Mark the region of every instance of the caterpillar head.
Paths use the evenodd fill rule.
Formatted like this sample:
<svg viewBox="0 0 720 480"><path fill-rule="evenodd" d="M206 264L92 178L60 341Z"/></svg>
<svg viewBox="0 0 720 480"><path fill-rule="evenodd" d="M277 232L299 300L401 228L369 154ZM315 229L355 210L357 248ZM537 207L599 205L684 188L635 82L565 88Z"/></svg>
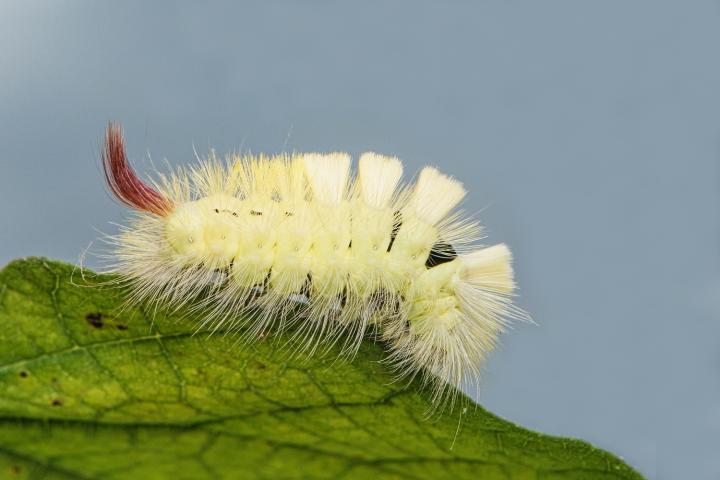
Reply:
<svg viewBox="0 0 720 480"><path fill-rule="evenodd" d="M189 264L205 264L213 268L228 266L237 253L238 237L236 225L238 214L238 199L227 194L218 194L207 196L196 201L176 202L139 178L131 166L127 158L121 125L111 123L107 128L104 147L102 151L102 160L104 173L109 189L120 202L136 210L162 220L165 226L165 237L174 254L182 261Z"/></svg>
<svg viewBox="0 0 720 480"><path fill-rule="evenodd" d="M203 257L207 249L207 244L205 238L205 225L204 218L201 214L201 206L196 202L187 202L180 205L170 214L167 217L165 229L167 239L173 250L177 253L190 259Z"/></svg>

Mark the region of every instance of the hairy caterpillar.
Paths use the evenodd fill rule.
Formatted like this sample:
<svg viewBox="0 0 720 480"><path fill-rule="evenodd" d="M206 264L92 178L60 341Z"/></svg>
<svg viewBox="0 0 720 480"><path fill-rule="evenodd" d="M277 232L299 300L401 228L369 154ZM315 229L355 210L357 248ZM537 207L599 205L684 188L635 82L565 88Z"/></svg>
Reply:
<svg viewBox="0 0 720 480"><path fill-rule="evenodd" d="M186 307L203 312L203 326L213 329L238 329L253 339L272 328L290 327L299 345L312 349L342 341L343 351L352 354L370 329L390 347L389 362L401 376L421 374L438 404L451 390L477 378L486 353L491 350L509 318L524 315L510 303L514 287L510 250L502 244L483 249L472 245L481 238L479 224L452 212L466 194L462 184L431 167L424 167L413 185L401 186L402 165L398 159L370 153L360 155L356 178L351 178L351 159L345 153L280 155L275 157L230 155L222 162L213 153L194 167L178 169L149 185L138 178L127 161L121 127L110 123L101 156L108 187L120 201L138 212L129 225L114 237L113 268L130 287L130 302L149 302L168 308Z"/></svg>

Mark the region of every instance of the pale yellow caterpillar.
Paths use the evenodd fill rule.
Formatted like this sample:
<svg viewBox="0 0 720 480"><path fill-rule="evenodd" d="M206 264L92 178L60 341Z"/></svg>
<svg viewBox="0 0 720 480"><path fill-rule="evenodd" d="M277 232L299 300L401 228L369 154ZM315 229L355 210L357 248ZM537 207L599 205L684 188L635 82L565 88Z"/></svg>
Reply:
<svg viewBox="0 0 720 480"><path fill-rule="evenodd" d="M401 186L402 164L398 159L367 152L360 156L356 176L351 178L351 157L345 153L280 155L271 157L229 155L223 162L212 154L194 167L180 168L149 185L140 180L128 164L120 125L109 125L102 154L107 184L118 199L138 212L129 225L110 240L115 244L113 269L130 287L130 300L175 309L183 307L202 311L204 328L243 331L250 339L266 333L269 329L291 327L298 344L314 350L319 346L341 342L344 351L352 354L370 329L383 340L390 350L388 360L400 375L422 374L437 404L456 387L475 381L485 358L510 318L523 315L510 303L514 287L510 250L502 244L486 248L474 246L481 236L479 224L453 212L466 193L461 183L431 167L424 167L413 185Z"/></svg>

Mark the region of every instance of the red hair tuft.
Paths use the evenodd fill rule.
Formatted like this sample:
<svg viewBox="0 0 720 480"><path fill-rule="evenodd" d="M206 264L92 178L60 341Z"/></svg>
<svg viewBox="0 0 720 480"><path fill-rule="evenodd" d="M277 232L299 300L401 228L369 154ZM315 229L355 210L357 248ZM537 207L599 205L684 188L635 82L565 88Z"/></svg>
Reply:
<svg viewBox="0 0 720 480"><path fill-rule="evenodd" d="M109 123L106 133L105 143L102 152L102 160L104 173L108 186L115 196L124 204L135 209L152 213L161 216L165 216L172 210L174 206L172 201L148 185L139 178L128 162L125 149L121 124Z"/></svg>

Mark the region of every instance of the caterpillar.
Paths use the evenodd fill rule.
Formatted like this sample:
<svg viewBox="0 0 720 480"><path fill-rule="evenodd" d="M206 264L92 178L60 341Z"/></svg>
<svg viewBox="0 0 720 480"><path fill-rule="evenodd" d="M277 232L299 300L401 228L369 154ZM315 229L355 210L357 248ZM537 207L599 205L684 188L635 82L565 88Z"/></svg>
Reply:
<svg viewBox="0 0 720 480"><path fill-rule="evenodd" d="M510 250L503 244L482 248L475 244L482 238L480 224L455 210L467 192L461 183L433 167L423 167L413 184L401 185L402 164L397 158L366 152L359 157L356 176L352 176L350 155L343 153L297 153L272 156L230 155L220 160L213 151L193 167L180 167L149 182L140 179L128 162L121 125L109 123L101 155L106 184L118 200L135 211L130 223L109 239L113 245L111 270L129 287L129 303L150 303L163 308L202 312L200 328L240 332L249 340L264 336L269 330L291 329L293 344L314 351L340 342L342 353L352 355L369 332L389 348L387 360L399 377L419 378L431 389L433 402L437 404L469 382L476 382L481 365L511 318L525 315L512 304L514 284Z"/></svg>

